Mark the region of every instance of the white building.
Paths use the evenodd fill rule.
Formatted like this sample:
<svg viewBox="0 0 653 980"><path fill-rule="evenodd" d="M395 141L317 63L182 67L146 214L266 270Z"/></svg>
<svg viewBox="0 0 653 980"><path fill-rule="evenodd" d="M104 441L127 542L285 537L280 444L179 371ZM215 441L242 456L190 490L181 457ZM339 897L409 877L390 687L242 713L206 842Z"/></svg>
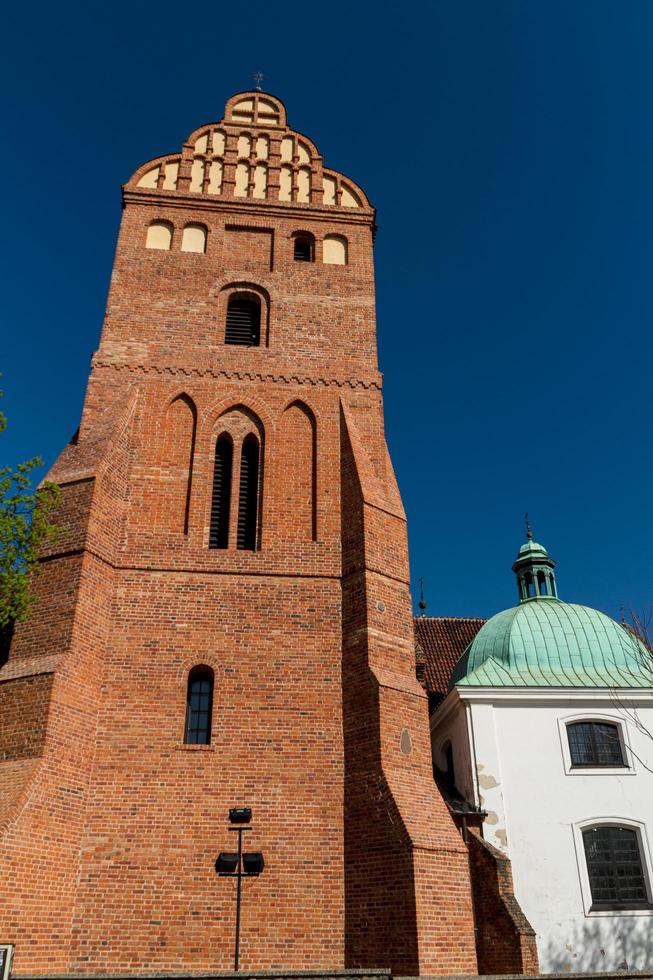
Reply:
<svg viewBox="0 0 653 980"><path fill-rule="evenodd" d="M558 600L552 558L529 535L514 565L521 599L518 606L495 615L479 630L454 669L449 693L431 717L434 766L467 802L486 810L482 836L510 857L516 897L536 933L541 972L649 969L653 964L653 679L649 649L632 632L598 611Z"/></svg>

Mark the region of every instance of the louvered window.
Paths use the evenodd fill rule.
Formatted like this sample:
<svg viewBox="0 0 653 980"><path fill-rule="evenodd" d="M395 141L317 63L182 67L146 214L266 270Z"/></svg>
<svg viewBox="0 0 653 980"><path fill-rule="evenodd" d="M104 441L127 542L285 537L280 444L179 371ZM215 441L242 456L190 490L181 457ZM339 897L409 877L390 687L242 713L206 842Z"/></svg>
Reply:
<svg viewBox="0 0 653 980"><path fill-rule="evenodd" d="M185 744L209 744L211 739L212 704L213 700L213 671L207 667L197 667L190 671L188 682L185 734Z"/></svg>
<svg viewBox="0 0 653 980"><path fill-rule="evenodd" d="M255 436L250 434L245 439L242 446L239 497L237 536L237 548L243 550L256 550L257 544L258 516L259 481L259 443Z"/></svg>
<svg viewBox="0 0 653 980"><path fill-rule="evenodd" d="M626 764L623 755L622 745L618 725L601 722L580 722L567 725L570 754L572 766L579 767L620 767Z"/></svg>
<svg viewBox="0 0 653 980"><path fill-rule="evenodd" d="M236 294L231 297L228 303L225 336L225 344L256 346L260 344L260 331L261 309L259 301L254 298L240 296Z"/></svg>
<svg viewBox="0 0 653 980"><path fill-rule="evenodd" d="M634 829L616 826L597 826L583 831L583 840L592 900L592 910L608 910L650 908L643 870L638 835Z"/></svg>
<svg viewBox="0 0 653 980"><path fill-rule="evenodd" d="M229 541L229 519L231 495L233 448L232 440L228 434L224 433L218 439L216 445L211 511L209 542L209 548L227 549Z"/></svg>
<svg viewBox="0 0 653 980"><path fill-rule="evenodd" d="M313 241L307 236L297 236L294 240L294 260L296 261L313 262Z"/></svg>

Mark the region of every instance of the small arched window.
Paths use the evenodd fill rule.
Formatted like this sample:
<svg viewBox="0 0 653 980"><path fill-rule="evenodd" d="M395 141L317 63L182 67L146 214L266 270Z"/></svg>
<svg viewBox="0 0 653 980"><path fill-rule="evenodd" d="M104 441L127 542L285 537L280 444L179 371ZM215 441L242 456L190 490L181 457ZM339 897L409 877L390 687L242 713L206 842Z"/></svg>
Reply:
<svg viewBox="0 0 653 980"><path fill-rule="evenodd" d="M227 309L225 336L225 343L235 345L256 346L260 345L260 332L261 310L260 301L255 296L236 293L230 296Z"/></svg>
<svg viewBox="0 0 653 980"><path fill-rule="evenodd" d="M294 241L293 257L295 261L310 262L314 262L314 240L312 236L305 234L295 236Z"/></svg>
<svg viewBox="0 0 653 980"><path fill-rule="evenodd" d="M207 229L203 224L191 223L184 227L182 236L181 251L197 253L203 253L206 251Z"/></svg>
<svg viewBox="0 0 653 980"><path fill-rule="evenodd" d="M188 744L209 744L211 740L211 730L213 699L213 685L214 677L213 672L208 666L197 666L190 671L188 679L185 733L184 741Z"/></svg>
<svg viewBox="0 0 653 980"><path fill-rule="evenodd" d="M526 594L528 598L534 597L536 594L535 586L532 575L529 574L525 576Z"/></svg>
<svg viewBox="0 0 653 980"><path fill-rule="evenodd" d="M548 591L547 582L545 574L542 570L537 573L538 589L540 595L547 595Z"/></svg>
<svg viewBox="0 0 653 980"><path fill-rule="evenodd" d="M346 265L348 260L348 245L347 240L344 236L336 235L325 235L323 242L323 262L326 264L333 264Z"/></svg>
<svg viewBox="0 0 653 980"><path fill-rule="evenodd" d="M170 250L172 241L173 226L170 222L158 220L151 222L147 230L146 241L146 248L162 250Z"/></svg>
<svg viewBox="0 0 653 980"><path fill-rule="evenodd" d="M233 454L233 446L232 439L227 433L223 433L218 439L216 443L213 486L211 504L211 514L209 540L209 548L226 549L229 543L229 521L231 497Z"/></svg>
<svg viewBox="0 0 653 980"><path fill-rule="evenodd" d="M243 441L241 456L238 518L237 535L237 548L241 550L256 550L257 543L259 500L259 467L260 449L258 440L251 432Z"/></svg>
<svg viewBox="0 0 653 980"><path fill-rule="evenodd" d="M615 723L592 721L585 721L568 724L567 727L570 755L572 767L622 767L626 765L624 757L619 725Z"/></svg>

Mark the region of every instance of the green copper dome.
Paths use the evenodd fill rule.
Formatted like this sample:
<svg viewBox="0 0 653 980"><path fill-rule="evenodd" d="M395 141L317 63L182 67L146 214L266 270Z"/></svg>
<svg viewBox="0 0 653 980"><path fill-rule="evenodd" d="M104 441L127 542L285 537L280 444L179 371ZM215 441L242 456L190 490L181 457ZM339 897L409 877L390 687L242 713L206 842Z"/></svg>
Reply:
<svg viewBox="0 0 653 980"><path fill-rule="evenodd" d="M649 651L629 630L597 610L550 598L529 601L495 615L483 626L458 663L450 685L480 686L597 687L629 688L653 686L653 674Z"/></svg>
<svg viewBox="0 0 653 980"><path fill-rule="evenodd" d="M536 687L583 687L630 688L653 687L653 662L650 651L632 632L600 611L583 606L562 602L557 597L553 568L555 564L544 548L531 540L529 528L529 540L521 548L513 568L516 574L521 602L518 606L498 613L483 626L456 666L449 686Z"/></svg>

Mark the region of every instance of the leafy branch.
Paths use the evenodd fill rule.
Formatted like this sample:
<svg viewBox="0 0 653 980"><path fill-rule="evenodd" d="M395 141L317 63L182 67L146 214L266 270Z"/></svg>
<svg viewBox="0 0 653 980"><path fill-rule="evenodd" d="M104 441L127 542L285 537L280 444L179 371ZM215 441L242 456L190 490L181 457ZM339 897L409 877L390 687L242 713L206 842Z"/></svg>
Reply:
<svg viewBox="0 0 653 980"><path fill-rule="evenodd" d="M10 628L13 623L27 619L34 602L32 583L33 577L39 573L39 555L41 547L56 536L57 528L50 521L50 516L59 499L59 487L48 480L36 489L32 487L31 475L34 469L43 465L42 459L37 456L20 464L14 469L9 466L0 468L0 632ZM7 428L7 417L0 410L0 434Z"/></svg>

